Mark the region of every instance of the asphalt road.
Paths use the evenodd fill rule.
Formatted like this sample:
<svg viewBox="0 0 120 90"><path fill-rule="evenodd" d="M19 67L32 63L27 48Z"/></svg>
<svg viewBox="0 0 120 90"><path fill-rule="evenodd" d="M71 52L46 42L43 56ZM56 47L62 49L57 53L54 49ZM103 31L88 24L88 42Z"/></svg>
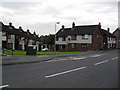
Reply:
<svg viewBox="0 0 120 90"><path fill-rule="evenodd" d="M93 54L83 54L76 56L67 57L55 58L52 60L43 62L27 64L13 65L3 66L3 86L0 86L2 89L3 87L10 88L118 88L118 51L116 50L113 50L109 51L104 51Z"/></svg>

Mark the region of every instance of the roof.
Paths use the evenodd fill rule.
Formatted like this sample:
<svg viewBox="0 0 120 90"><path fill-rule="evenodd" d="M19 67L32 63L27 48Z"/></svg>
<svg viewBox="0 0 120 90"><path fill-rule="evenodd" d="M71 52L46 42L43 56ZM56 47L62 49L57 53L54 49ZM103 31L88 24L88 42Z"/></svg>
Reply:
<svg viewBox="0 0 120 90"><path fill-rule="evenodd" d="M40 41L40 39L37 35L33 34L32 35L29 31L29 35L28 32L26 32L21 29L22 30L18 29L17 30L14 26L4 25L2 22L2 30L7 32L13 35L17 35L21 37L25 37L26 38L35 40Z"/></svg>
<svg viewBox="0 0 120 90"><path fill-rule="evenodd" d="M115 37L115 36L106 30L102 29L101 30L102 34L109 37Z"/></svg>
<svg viewBox="0 0 120 90"><path fill-rule="evenodd" d="M75 26L75 28L74 29L70 28L66 28L63 30L61 29L55 34L60 37L61 36L73 35L77 35L88 34L93 34L95 32L99 25L86 25L82 26Z"/></svg>

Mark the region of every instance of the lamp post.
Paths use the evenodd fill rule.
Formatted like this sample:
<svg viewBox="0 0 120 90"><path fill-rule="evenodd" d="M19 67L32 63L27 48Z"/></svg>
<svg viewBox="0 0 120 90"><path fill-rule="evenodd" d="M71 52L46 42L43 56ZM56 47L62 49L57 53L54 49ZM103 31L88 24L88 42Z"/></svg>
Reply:
<svg viewBox="0 0 120 90"><path fill-rule="evenodd" d="M56 22L55 25L55 35L54 44L55 44L54 48L54 52L56 52L56 25L59 24L60 24L60 22Z"/></svg>

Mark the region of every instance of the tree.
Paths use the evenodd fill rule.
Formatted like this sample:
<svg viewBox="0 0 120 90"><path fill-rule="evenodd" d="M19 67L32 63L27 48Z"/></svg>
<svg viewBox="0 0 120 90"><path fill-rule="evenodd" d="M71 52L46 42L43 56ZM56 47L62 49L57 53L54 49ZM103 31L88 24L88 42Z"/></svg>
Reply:
<svg viewBox="0 0 120 90"><path fill-rule="evenodd" d="M53 34L48 34L50 35L45 35L44 37L43 35L39 38L41 38L41 42L44 44L50 45L54 45L54 39L55 35Z"/></svg>

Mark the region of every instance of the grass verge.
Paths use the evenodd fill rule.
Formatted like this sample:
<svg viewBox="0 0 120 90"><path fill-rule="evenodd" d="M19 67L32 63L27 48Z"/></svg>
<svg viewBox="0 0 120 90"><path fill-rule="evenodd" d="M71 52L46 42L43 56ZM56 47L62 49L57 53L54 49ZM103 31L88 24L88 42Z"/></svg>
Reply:
<svg viewBox="0 0 120 90"><path fill-rule="evenodd" d="M38 52L35 54L40 55L47 55L60 54L64 54L77 53L82 53L83 51L79 52ZM12 51L14 52L10 51L5 51L3 52L2 50L3 55L4 54L13 55L11 54L16 55L26 55L26 51Z"/></svg>

